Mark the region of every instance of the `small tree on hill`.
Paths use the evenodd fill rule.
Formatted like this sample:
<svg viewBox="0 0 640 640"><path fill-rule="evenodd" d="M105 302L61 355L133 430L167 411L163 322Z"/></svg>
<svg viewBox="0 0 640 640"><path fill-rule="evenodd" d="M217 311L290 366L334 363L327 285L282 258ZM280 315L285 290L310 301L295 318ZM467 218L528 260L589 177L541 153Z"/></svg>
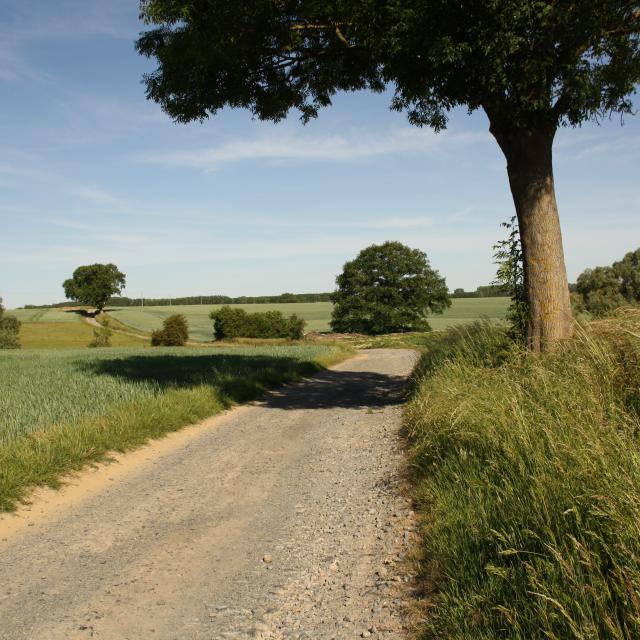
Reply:
<svg viewBox="0 0 640 640"><path fill-rule="evenodd" d="M343 273L336 278L338 289L333 295L334 306L331 324L333 331L375 334L430 329L427 320L428 313L441 313L452 304L445 281L430 265L424 252L410 248L398 242L386 242L381 245L372 245L364 250L353 260L344 264Z"/></svg>
<svg viewBox="0 0 640 640"><path fill-rule="evenodd" d="M91 348L102 348L111 346L110 340L113 334L113 332L110 326L108 319L105 319L101 326L94 329L93 333L95 338L87 345Z"/></svg>
<svg viewBox="0 0 640 640"><path fill-rule="evenodd" d="M19 335L21 323L19 321L15 316L7 315L2 304L2 298L0 298L0 349L11 349L20 348Z"/></svg>
<svg viewBox="0 0 640 640"><path fill-rule="evenodd" d="M187 342L189 337L188 322L185 316L181 314L176 314L166 318L163 322L163 328L152 332L151 343L154 346L184 346Z"/></svg>
<svg viewBox="0 0 640 640"><path fill-rule="evenodd" d="M66 280L63 284L65 294L68 299L95 308L98 313L102 311L111 297L120 293L125 286L126 278L125 274L119 271L115 264L95 264L78 267L74 272L72 278Z"/></svg>

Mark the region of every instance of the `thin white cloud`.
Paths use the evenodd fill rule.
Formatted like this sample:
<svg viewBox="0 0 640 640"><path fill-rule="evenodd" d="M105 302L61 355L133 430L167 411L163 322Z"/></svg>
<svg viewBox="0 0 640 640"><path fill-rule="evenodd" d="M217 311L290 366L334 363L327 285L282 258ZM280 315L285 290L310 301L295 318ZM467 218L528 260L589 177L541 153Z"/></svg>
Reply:
<svg viewBox="0 0 640 640"><path fill-rule="evenodd" d="M68 193L77 198L95 205L99 205L107 207L119 212L131 209L130 203L114 195L101 187L92 185L74 185L67 188Z"/></svg>
<svg viewBox="0 0 640 640"><path fill-rule="evenodd" d="M136 160L146 163L174 166L183 166L212 172L225 164L244 161L263 160L349 161L392 154L427 153L447 145L469 144L488 139L484 133L435 133L429 130L405 127L374 135L370 133L352 132L349 136L335 135L325 137L304 135L266 135L248 140L232 140L214 147L196 150L181 150L137 155Z"/></svg>

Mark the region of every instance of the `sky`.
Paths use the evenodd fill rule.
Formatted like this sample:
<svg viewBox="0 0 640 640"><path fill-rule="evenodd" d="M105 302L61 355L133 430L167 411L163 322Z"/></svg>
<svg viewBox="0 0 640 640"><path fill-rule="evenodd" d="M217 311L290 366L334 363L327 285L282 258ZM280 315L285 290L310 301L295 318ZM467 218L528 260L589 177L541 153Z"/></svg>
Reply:
<svg viewBox="0 0 640 640"><path fill-rule="evenodd" d="M249 295L331 291L344 262L372 243L397 240L424 251L450 287L471 290L494 279L492 245L505 235L499 224L513 215L504 159L489 132L484 114L454 110L445 133L410 127L405 115L389 111L390 94L343 93L311 123L303 125L295 113L279 124L256 122L247 111L227 110L203 123L177 124L145 97L141 76L155 65L135 52L134 41L142 29L136 0L0 0L0 294L8 308L64 300L61 284L78 265L113 261L127 276L126 296L169 297L204 294ZM555 176L569 278L573 281L584 268L610 263L640 245L640 117L618 118L559 132L555 146Z"/></svg>

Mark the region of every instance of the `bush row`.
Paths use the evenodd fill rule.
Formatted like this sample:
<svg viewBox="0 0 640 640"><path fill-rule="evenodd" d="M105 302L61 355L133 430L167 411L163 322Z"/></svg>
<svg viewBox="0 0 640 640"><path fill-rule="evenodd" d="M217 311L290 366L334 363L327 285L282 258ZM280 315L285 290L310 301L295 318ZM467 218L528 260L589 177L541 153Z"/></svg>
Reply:
<svg viewBox="0 0 640 640"><path fill-rule="evenodd" d="M286 317L278 311L247 313L244 309L225 306L211 313L210 317L214 320L214 335L217 340L228 340L242 337L247 338L285 338L297 340L302 338L304 334L305 320L295 315Z"/></svg>

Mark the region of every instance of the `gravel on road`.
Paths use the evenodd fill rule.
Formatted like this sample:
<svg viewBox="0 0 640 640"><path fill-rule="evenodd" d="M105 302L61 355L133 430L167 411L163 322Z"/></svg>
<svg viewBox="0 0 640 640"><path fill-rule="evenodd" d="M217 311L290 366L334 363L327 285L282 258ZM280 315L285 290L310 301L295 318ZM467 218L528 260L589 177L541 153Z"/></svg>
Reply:
<svg viewBox="0 0 640 640"><path fill-rule="evenodd" d="M106 640L256 638L293 639L404 638L407 623L402 604L411 581L405 558L415 524L410 502L402 493L404 461L400 430L406 380L417 358L411 350L370 350L316 377L265 395L261 400L212 419L121 458L118 463L79 475L71 484L95 487L74 497L74 486L62 490L48 507L39 508L38 496L30 507L0 518L0 639L67 640L97 638ZM90 480L95 473L105 481Z"/></svg>

